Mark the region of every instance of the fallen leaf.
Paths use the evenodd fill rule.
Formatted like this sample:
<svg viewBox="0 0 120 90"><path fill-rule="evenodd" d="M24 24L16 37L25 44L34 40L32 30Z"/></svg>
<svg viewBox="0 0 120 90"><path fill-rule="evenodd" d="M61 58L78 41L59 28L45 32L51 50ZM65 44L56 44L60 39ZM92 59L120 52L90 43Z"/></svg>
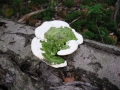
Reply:
<svg viewBox="0 0 120 90"><path fill-rule="evenodd" d="M74 81L74 77L65 77L64 79L64 83L73 82Z"/></svg>

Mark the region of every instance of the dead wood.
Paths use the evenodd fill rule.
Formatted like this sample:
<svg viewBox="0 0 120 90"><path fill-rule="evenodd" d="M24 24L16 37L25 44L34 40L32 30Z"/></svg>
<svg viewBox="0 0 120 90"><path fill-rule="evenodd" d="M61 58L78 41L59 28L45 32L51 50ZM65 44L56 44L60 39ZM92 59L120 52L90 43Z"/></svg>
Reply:
<svg viewBox="0 0 120 90"><path fill-rule="evenodd" d="M21 23L22 23L27 20L32 16L38 13L40 13L44 11L44 9L40 10L38 10L33 12L29 12L31 13L25 15L21 18L17 21Z"/></svg>

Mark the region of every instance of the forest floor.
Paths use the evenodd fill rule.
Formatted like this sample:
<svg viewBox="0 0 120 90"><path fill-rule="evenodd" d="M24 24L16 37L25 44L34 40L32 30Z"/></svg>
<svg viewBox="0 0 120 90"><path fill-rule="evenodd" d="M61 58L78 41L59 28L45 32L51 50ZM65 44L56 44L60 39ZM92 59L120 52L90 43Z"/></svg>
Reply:
<svg viewBox="0 0 120 90"><path fill-rule="evenodd" d="M113 13L114 13L116 0L114 1L109 2L106 0L102 1L88 0L87 1L83 0L69 0L71 1L63 0L44 0L38 1L40 0L31 0L27 1L21 0L15 0L11 1L11 0L8 1L4 0L5 1L0 1L0 9L1 7L0 14L2 16L8 18L14 21L15 21L29 25L36 27L40 26L44 21L57 20L62 20L68 22L72 28L73 28L78 32L82 34L84 38L90 39L93 40L107 44L114 45L120 47L120 41L119 18L119 14L117 20L115 23L111 18Z"/></svg>

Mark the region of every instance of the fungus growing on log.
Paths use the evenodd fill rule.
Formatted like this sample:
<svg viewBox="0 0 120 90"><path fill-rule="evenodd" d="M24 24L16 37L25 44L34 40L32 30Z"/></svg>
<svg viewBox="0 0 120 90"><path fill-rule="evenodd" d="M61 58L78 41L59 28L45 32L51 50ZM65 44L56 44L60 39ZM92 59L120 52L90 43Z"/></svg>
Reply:
<svg viewBox="0 0 120 90"><path fill-rule="evenodd" d="M47 21L45 22L40 26L35 29L35 36L37 37L33 38L31 45L31 49L34 55L47 64L55 68L58 68L67 66L67 61L62 58L61 56L72 54L73 52L77 50L78 46L78 45L83 43L83 37L73 29L69 26L69 24L63 21L57 20L53 20L55 21Z"/></svg>

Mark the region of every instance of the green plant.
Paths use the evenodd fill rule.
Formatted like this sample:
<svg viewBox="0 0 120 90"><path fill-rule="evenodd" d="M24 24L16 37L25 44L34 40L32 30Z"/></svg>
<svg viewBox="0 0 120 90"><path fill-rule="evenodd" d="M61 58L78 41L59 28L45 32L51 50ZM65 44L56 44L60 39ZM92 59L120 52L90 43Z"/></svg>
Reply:
<svg viewBox="0 0 120 90"><path fill-rule="evenodd" d="M65 20L65 21L70 22L75 19L79 16L79 13L76 11L74 11L66 15Z"/></svg>
<svg viewBox="0 0 120 90"><path fill-rule="evenodd" d="M97 1L95 0L82 0L82 4L85 5L89 5L94 4L92 3Z"/></svg>
<svg viewBox="0 0 120 90"><path fill-rule="evenodd" d="M84 16L80 16L85 18L84 19L88 22L85 23L85 27L89 30L83 32L83 33L84 38L93 39L101 42L105 42L103 43L114 45L116 42L116 40L115 40L111 37L109 35L110 32L114 32L116 28L116 23L113 21L111 21L111 17L113 10L111 9L106 10L102 5L103 4L97 4L93 5L81 5L82 9L84 10L85 8L86 12L85 10L85 14L80 14ZM83 20L82 18L81 21ZM86 0L88 1L90 0Z"/></svg>
<svg viewBox="0 0 120 90"><path fill-rule="evenodd" d="M53 13L51 9L49 9L45 10L43 13L42 11L43 16L53 16Z"/></svg>
<svg viewBox="0 0 120 90"><path fill-rule="evenodd" d="M115 45L117 41L112 38L113 37L107 36L105 36L103 37L104 43L112 45Z"/></svg>
<svg viewBox="0 0 120 90"><path fill-rule="evenodd" d="M45 21L49 21L53 18L48 16L47 17L43 17L43 20Z"/></svg>
<svg viewBox="0 0 120 90"><path fill-rule="evenodd" d="M65 6L70 8L71 7L74 5L74 0L64 0L64 4Z"/></svg>
<svg viewBox="0 0 120 90"><path fill-rule="evenodd" d="M95 35L94 33L88 30L87 30L82 33L82 34L84 38L90 39L94 39Z"/></svg>
<svg viewBox="0 0 120 90"><path fill-rule="evenodd" d="M21 4L22 0L13 0L12 4L16 7L19 7Z"/></svg>
<svg viewBox="0 0 120 90"><path fill-rule="evenodd" d="M75 29L76 31L80 31L82 27L81 22L82 21L78 20L74 22L71 24L71 27Z"/></svg>
<svg viewBox="0 0 120 90"><path fill-rule="evenodd" d="M10 18L14 13L14 9L10 8L6 9L4 12L4 16L8 18Z"/></svg>
<svg viewBox="0 0 120 90"><path fill-rule="evenodd" d="M52 9L48 9L44 11L33 16L33 18L38 19L47 20L47 21L51 20L54 14L54 11Z"/></svg>
<svg viewBox="0 0 120 90"><path fill-rule="evenodd" d="M100 26L99 29L100 33L102 37L107 36L108 36L110 32L109 32L107 28L105 27Z"/></svg>
<svg viewBox="0 0 120 90"><path fill-rule="evenodd" d="M85 28L86 24L87 21L84 19L82 20L80 19L76 21L71 24L71 27L75 29L77 31L81 31L84 26Z"/></svg>
<svg viewBox="0 0 120 90"><path fill-rule="evenodd" d="M57 5L59 3L54 0L50 0L48 4L48 8L49 8L53 10L55 10L55 8Z"/></svg>
<svg viewBox="0 0 120 90"><path fill-rule="evenodd" d="M113 31L114 32L115 31L117 27L116 22L112 21L109 21L103 24L103 26L107 28L109 31Z"/></svg>
<svg viewBox="0 0 120 90"><path fill-rule="evenodd" d="M25 6L20 9L21 14L24 14L22 15L29 13L30 11L29 7L27 6Z"/></svg>
<svg viewBox="0 0 120 90"><path fill-rule="evenodd" d="M88 20L86 23L86 28L87 28L94 33L98 33L97 27L95 23L96 22L92 20Z"/></svg>
<svg viewBox="0 0 120 90"><path fill-rule="evenodd" d="M104 15L104 9L102 5L103 4L96 4L92 6L85 5L81 5L81 6L83 9L86 8L88 10L87 15L89 18L95 20L101 18L102 15Z"/></svg>

